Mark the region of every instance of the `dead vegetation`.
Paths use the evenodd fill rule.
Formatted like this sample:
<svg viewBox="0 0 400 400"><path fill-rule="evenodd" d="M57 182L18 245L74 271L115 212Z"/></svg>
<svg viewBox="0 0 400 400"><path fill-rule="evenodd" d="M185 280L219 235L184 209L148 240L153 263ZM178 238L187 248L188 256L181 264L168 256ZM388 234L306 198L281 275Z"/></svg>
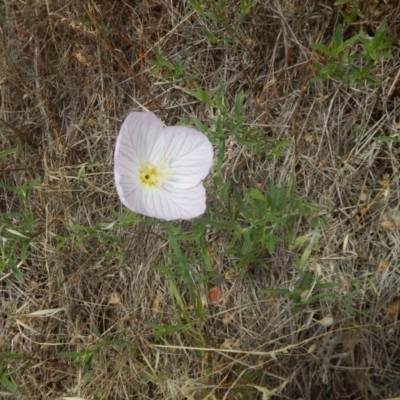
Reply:
<svg viewBox="0 0 400 400"><path fill-rule="evenodd" d="M341 17L331 1L275 0L258 2L244 21L236 25L235 14L239 2L231 1L226 14L227 26L199 17L187 0L99 1L26 1L6 0L0 6L1 150L17 148L16 153L1 162L1 182L16 187L40 177L29 202L35 221L29 256L21 267L24 283L7 270L1 273L0 373L13 383L17 390L9 398L30 399L82 398L87 399L379 399L400 397L399 294L399 143L374 142L375 136L394 136L399 127L399 6L396 1L363 1L364 28L373 33L379 21L387 19L394 59L377 63L376 71L381 83L376 86L358 84L352 88L334 81L310 85L319 57L309 46L315 42L328 43ZM156 338L151 323L176 325L177 312L168 280L152 265L166 265L171 251L163 227L140 223L119 232L126 259L121 267L116 257L106 255L114 245L103 236L74 236L59 250L57 237L71 235L71 226L95 227L116 220L110 210L120 210L112 175L113 146L120 123L129 110L152 110L169 125L184 117L203 121L218 111L187 94L187 81L168 75L165 68L154 74L155 46L167 61L179 56L186 70L207 93L213 94L224 84L224 104L231 111L239 91L246 93L242 111L247 123L268 141L291 140L295 145L285 148L284 156L270 160L256 157L251 149L233 141L227 143L222 176L242 187L265 187L269 181L286 185L295 174L297 194L320 206L329 222L310 261L313 272L325 282L339 282L334 303L316 302L293 314L291 301L284 296L264 295L263 288L293 288L297 278L293 252L284 245L266 259L269 269L253 266L242 280L230 275L236 261L225 254L224 240L209 241L208 246L217 276L204 286L217 286L220 291L204 301L205 324L196 328L203 341L180 332ZM23 205L12 190L5 188L0 195L0 213L20 210ZM219 38L213 45L204 35L205 28ZM229 41L226 26L237 28ZM211 202L214 183L207 181ZM297 231L307 233L300 220ZM66 355L79 352L80 359ZM0 389L6 399L6 386Z"/></svg>

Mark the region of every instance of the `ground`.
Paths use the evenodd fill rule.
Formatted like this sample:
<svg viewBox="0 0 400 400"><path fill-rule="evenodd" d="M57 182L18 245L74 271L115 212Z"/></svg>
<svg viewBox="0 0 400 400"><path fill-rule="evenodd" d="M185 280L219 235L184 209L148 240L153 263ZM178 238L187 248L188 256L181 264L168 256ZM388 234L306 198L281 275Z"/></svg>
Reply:
<svg viewBox="0 0 400 400"><path fill-rule="evenodd" d="M276 0L241 1L227 0L28 1L6 0L0 5L0 170L0 230L2 255L0 269L0 398L31 399L371 399L400 398L399 183L400 5L395 1L371 0L334 6L334 1ZM113 151L118 130L128 111L153 111L166 125L187 124L205 132L214 146L215 162L204 184L207 191L207 212L198 220L167 223L132 214L120 204L113 181ZM340 24L345 41L362 30L373 40L383 20L392 53L370 61L373 82L363 79L349 81L350 71L313 80L330 58L312 44L329 45ZM350 46L351 55L363 53L360 41ZM364 66L368 60L361 57L354 62Z"/></svg>

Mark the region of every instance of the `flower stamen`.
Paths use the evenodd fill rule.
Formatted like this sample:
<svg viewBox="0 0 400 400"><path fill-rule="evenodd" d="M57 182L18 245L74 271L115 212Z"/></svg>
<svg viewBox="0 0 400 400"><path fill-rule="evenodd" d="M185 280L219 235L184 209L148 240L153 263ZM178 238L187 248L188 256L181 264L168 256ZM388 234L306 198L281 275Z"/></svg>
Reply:
<svg viewBox="0 0 400 400"><path fill-rule="evenodd" d="M145 162L140 165L138 172L139 174L139 179L142 184L150 188L158 187L172 175L172 174L167 165L165 165L158 167L149 162Z"/></svg>

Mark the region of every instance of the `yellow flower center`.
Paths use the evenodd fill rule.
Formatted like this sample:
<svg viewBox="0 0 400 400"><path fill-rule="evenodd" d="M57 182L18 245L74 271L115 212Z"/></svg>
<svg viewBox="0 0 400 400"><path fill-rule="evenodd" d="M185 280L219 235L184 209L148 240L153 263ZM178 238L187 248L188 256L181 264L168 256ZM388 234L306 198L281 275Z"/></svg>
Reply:
<svg viewBox="0 0 400 400"><path fill-rule="evenodd" d="M166 180L167 180L170 175L171 177L171 173L166 165L158 167L149 162L145 162L140 165L138 172L139 172L139 179L142 184L150 188L153 188L158 186Z"/></svg>

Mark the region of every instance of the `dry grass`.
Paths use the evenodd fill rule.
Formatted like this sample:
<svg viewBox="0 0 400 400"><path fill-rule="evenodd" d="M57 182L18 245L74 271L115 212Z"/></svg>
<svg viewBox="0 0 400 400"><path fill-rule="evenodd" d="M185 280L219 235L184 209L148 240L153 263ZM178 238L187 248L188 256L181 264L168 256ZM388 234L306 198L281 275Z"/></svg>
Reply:
<svg viewBox="0 0 400 400"><path fill-rule="evenodd" d="M340 18L332 1L276 0L259 2L239 27L234 40L212 44L203 36L204 27L223 39L224 31L220 25L198 17L187 0L104 1L5 1L0 7L1 29L0 65L1 99L1 149L17 148L17 152L1 164L2 182L15 187L40 176L29 205L37 220L28 259L21 267L25 282L21 282L6 270L0 274L0 295L3 318L0 329L0 350L21 355L17 360L1 359L0 373L7 374L18 390L10 397L18 399L54 399L72 396L88 399L377 399L400 396L399 251L399 143L375 143L374 136L394 135L399 113L399 7L395 1L364 1L365 28L373 32L379 20L387 19L395 58L376 65L381 85L348 87L336 82L309 84L318 56L310 51L311 42L328 42ZM116 257L105 256L112 246L100 237L73 238L58 251L56 235L70 235L72 225L93 227L116 220L110 210L120 207L113 184L112 160L115 137L122 120L129 110L152 110L169 125L183 118L205 120L217 112L186 93L188 87L184 80L167 78L162 72L151 76L154 45L171 61L178 55L205 91L211 94L225 84L224 103L230 111L240 90L246 94L242 114L266 141L292 140L295 146L285 149L285 157L271 160L255 157L251 150L231 140L227 143L222 176L241 187L264 186L270 181L285 185L295 173L297 195L306 196L329 216L329 228L323 230L319 250L313 253L310 265L323 281L341 283L335 292L339 300L333 303L315 302L293 315L289 298L262 294L265 288L293 288L298 280L292 251L284 244L265 260L270 269L252 268L243 279L224 279L236 261L225 254L224 240L208 243L217 276L208 283L221 287L223 304L204 304L205 324L196 327L203 342L183 332L156 338L148 322L176 325L177 311L167 278L151 266L168 264L169 242L162 225L152 227L141 222L119 233L126 259L121 267ZM22 205L11 190L2 189L0 204L2 213L18 210ZM96 351L87 371L75 359L59 357L61 352ZM227 18L232 22L237 1L231 1ZM39 316L30 313L50 309L61 309ZM306 234L308 228L300 223L295 229ZM247 395L235 392L237 387L249 389ZM319 323L331 315L334 324ZM211 200L213 191L211 178L208 183ZM177 287L184 297L185 285Z"/></svg>

